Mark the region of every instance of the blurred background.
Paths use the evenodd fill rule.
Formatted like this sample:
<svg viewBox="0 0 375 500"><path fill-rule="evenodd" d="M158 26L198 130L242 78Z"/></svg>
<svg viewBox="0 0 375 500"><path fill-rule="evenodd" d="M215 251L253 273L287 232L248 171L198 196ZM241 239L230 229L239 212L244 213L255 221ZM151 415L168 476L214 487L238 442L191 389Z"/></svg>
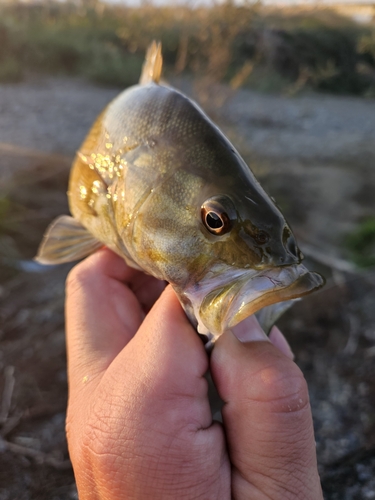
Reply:
<svg viewBox="0 0 375 500"><path fill-rule="evenodd" d="M18 2L1 0L0 5L0 500L53 499L77 499L77 495L66 446L64 424L67 392L64 329L64 281L70 266L43 268L32 261L46 225L57 215L68 212L66 192L71 160L99 111L124 88L137 82L147 46L154 39L163 41L164 79L199 102L240 151L270 195L275 198L294 230L309 267L326 275L326 288L296 304L280 322L309 384L316 434L318 461L326 500L375 499L375 3L367 2L318 3L278 1L178 2L106 3L95 0Z"/></svg>

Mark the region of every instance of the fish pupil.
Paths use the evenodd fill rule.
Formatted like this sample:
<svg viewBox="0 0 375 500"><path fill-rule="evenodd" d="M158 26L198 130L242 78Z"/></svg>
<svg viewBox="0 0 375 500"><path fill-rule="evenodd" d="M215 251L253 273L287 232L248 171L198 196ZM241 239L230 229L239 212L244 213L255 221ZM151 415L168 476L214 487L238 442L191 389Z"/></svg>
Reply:
<svg viewBox="0 0 375 500"><path fill-rule="evenodd" d="M222 226L223 228L223 222L221 218L215 213L213 212L208 212L206 216L206 222L209 227L213 229L220 229Z"/></svg>

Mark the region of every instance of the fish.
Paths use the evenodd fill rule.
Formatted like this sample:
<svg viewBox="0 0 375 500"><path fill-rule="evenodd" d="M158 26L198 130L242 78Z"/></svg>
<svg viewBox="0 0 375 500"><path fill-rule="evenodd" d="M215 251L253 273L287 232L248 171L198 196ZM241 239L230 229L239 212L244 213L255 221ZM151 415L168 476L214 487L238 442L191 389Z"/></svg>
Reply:
<svg viewBox="0 0 375 500"><path fill-rule="evenodd" d="M71 216L61 215L48 227L35 259L41 264L58 264L82 259L105 245L122 257L128 265L171 284L188 318L210 348L225 331L256 312L266 331L294 301L322 287L325 279L319 274L309 271L302 263L303 257L290 227L276 204L266 193L234 146L196 103L181 92L162 82L162 59L161 44L154 41L148 49L139 83L120 93L99 115L76 155L72 166L67 194Z"/></svg>

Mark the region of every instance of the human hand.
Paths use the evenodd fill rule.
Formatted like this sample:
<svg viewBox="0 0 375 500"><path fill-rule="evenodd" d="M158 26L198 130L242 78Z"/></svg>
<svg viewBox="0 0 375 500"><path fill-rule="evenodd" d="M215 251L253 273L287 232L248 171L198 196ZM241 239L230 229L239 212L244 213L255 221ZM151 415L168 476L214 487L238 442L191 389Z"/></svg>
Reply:
<svg viewBox="0 0 375 500"><path fill-rule="evenodd" d="M155 499L223 499L280 500L289 499L320 500L322 496L317 469L311 413L306 384L282 335L275 329L271 337L278 349L265 337L256 321L251 318L240 324L235 333L243 342L239 341L231 332L226 332L216 344L209 360L201 341L187 319L171 287L167 287L157 300L165 284L128 267L117 255L104 248L75 267L68 278L66 311L67 323L69 395L67 434L80 500ZM207 395L207 382L204 376L209 367L221 398L226 402L223 411L223 425L212 421Z"/></svg>

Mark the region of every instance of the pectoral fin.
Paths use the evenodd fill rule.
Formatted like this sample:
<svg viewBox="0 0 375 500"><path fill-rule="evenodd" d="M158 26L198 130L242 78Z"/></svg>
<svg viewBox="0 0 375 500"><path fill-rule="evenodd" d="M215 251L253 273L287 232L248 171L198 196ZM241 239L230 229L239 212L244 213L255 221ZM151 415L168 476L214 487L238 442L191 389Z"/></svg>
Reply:
<svg viewBox="0 0 375 500"><path fill-rule="evenodd" d="M59 264L73 261L81 259L92 253L104 245L91 235L86 228L81 225L77 220L69 216L60 216L51 223L46 232L35 259L38 262L42 264Z"/></svg>

